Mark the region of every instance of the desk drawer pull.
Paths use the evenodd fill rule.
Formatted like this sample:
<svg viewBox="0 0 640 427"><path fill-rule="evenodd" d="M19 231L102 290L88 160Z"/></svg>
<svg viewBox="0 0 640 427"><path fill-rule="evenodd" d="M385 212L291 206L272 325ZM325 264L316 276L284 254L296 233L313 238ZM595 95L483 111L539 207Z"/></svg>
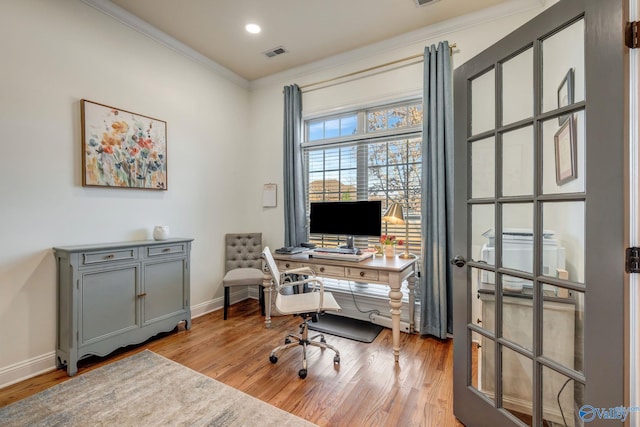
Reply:
<svg viewBox="0 0 640 427"><path fill-rule="evenodd" d="M319 271L322 272L326 271L325 270L325 268L324 267L320 267Z"/></svg>
<svg viewBox="0 0 640 427"><path fill-rule="evenodd" d="M165 252L170 252L171 250L171 248L169 247L165 248L164 247L163 252L167 253Z"/></svg>
<svg viewBox="0 0 640 427"><path fill-rule="evenodd" d="M379 273L377 270L359 269L352 269L347 267L345 270L346 276L348 278L352 278L360 280L370 280L375 281L379 280Z"/></svg>

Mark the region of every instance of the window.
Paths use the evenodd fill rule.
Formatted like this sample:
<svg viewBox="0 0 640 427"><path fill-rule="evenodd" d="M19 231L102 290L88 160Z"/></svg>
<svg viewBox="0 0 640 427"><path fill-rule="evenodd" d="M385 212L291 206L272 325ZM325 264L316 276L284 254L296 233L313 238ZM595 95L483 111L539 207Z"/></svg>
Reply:
<svg viewBox="0 0 640 427"><path fill-rule="evenodd" d="M421 143L422 107L420 99L410 102L383 106L313 119L305 121L305 140L303 148L307 174L307 213L310 201L382 200L383 211L393 202L402 203L409 231L409 251L419 255L421 251L421 166L422 162ZM344 243L345 236L310 235L308 240L322 246L331 247ZM383 234L392 234L404 241L406 233L405 225L393 225L382 222ZM368 238L356 238L356 246L371 247L379 243L376 237Z"/></svg>
<svg viewBox="0 0 640 427"><path fill-rule="evenodd" d="M307 141L315 141L351 135L356 134L357 128L357 114L350 114L348 115L319 120L307 122Z"/></svg>

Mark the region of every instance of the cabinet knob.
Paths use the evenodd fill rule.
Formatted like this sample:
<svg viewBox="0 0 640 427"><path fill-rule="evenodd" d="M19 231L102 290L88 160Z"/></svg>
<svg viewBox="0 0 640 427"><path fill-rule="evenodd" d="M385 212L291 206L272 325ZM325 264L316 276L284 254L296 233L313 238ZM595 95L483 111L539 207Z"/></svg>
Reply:
<svg viewBox="0 0 640 427"><path fill-rule="evenodd" d="M147 295L147 293L140 293L142 294L138 294L137 297L140 298L141 298Z"/></svg>
<svg viewBox="0 0 640 427"><path fill-rule="evenodd" d="M285 268L289 268L290 266L289 262L288 264L287 262L285 265Z"/></svg>
<svg viewBox="0 0 640 427"><path fill-rule="evenodd" d="M322 272L326 271L325 270L325 268L324 267L320 267L319 271Z"/></svg>
<svg viewBox="0 0 640 427"><path fill-rule="evenodd" d="M365 273L366 272L362 271L359 273L360 277L364 277L365 275Z"/></svg>
<svg viewBox="0 0 640 427"><path fill-rule="evenodd" d="M483 321L479 318L477 318L476 322L479 324L483 323L481 322Z"/></svg>
<svg viewBox="0 0 640 427"><path fill-rule="evenodd" d="M113 259L115 257L114 254L109 254L108 256L107 254L105 258L108 259Z"/></svg>

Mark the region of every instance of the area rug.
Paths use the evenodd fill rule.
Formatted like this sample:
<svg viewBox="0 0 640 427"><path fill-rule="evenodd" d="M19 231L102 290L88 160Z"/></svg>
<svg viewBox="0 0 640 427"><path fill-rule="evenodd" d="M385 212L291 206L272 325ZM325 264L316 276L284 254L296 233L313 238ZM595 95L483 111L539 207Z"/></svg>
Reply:
<svg viewBox="0 0 640 427"><path fill-rule="evenodd" d="M0 426L6 426L257 426L312 426L315 425L177 363L146 350L127 358L94 370L0 409Z"/></svg>
<svg viewBox="0 0 640 427"><path fill-rule="evenodd" d="M337 336L367 343L373 342L379 333L382 331L383 327L372 323L356 319L340 316L326 314L318 317L318 323L309 322L309 329L312 330Z"/></svg>

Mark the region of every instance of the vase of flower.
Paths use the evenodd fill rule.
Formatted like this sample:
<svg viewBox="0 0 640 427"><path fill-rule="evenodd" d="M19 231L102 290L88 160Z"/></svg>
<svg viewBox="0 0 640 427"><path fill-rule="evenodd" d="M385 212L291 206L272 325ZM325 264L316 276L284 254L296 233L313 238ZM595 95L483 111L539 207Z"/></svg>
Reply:
<svg viewBox="0 0 640 427"><path fill-rule="evenodd" d="M386 257L395 257L396 245L403 245L403 241L396 239L396 236L392 235L383 235L379 238L383 248L383 252Z"/></svg>
<svg viewBox="0 0 640 427"><path fill-rule="evenodd" d="M396 246L392 244L386 244L388 245L384 245L384 253L386 257L395 257L395 250Z"/></svg>

